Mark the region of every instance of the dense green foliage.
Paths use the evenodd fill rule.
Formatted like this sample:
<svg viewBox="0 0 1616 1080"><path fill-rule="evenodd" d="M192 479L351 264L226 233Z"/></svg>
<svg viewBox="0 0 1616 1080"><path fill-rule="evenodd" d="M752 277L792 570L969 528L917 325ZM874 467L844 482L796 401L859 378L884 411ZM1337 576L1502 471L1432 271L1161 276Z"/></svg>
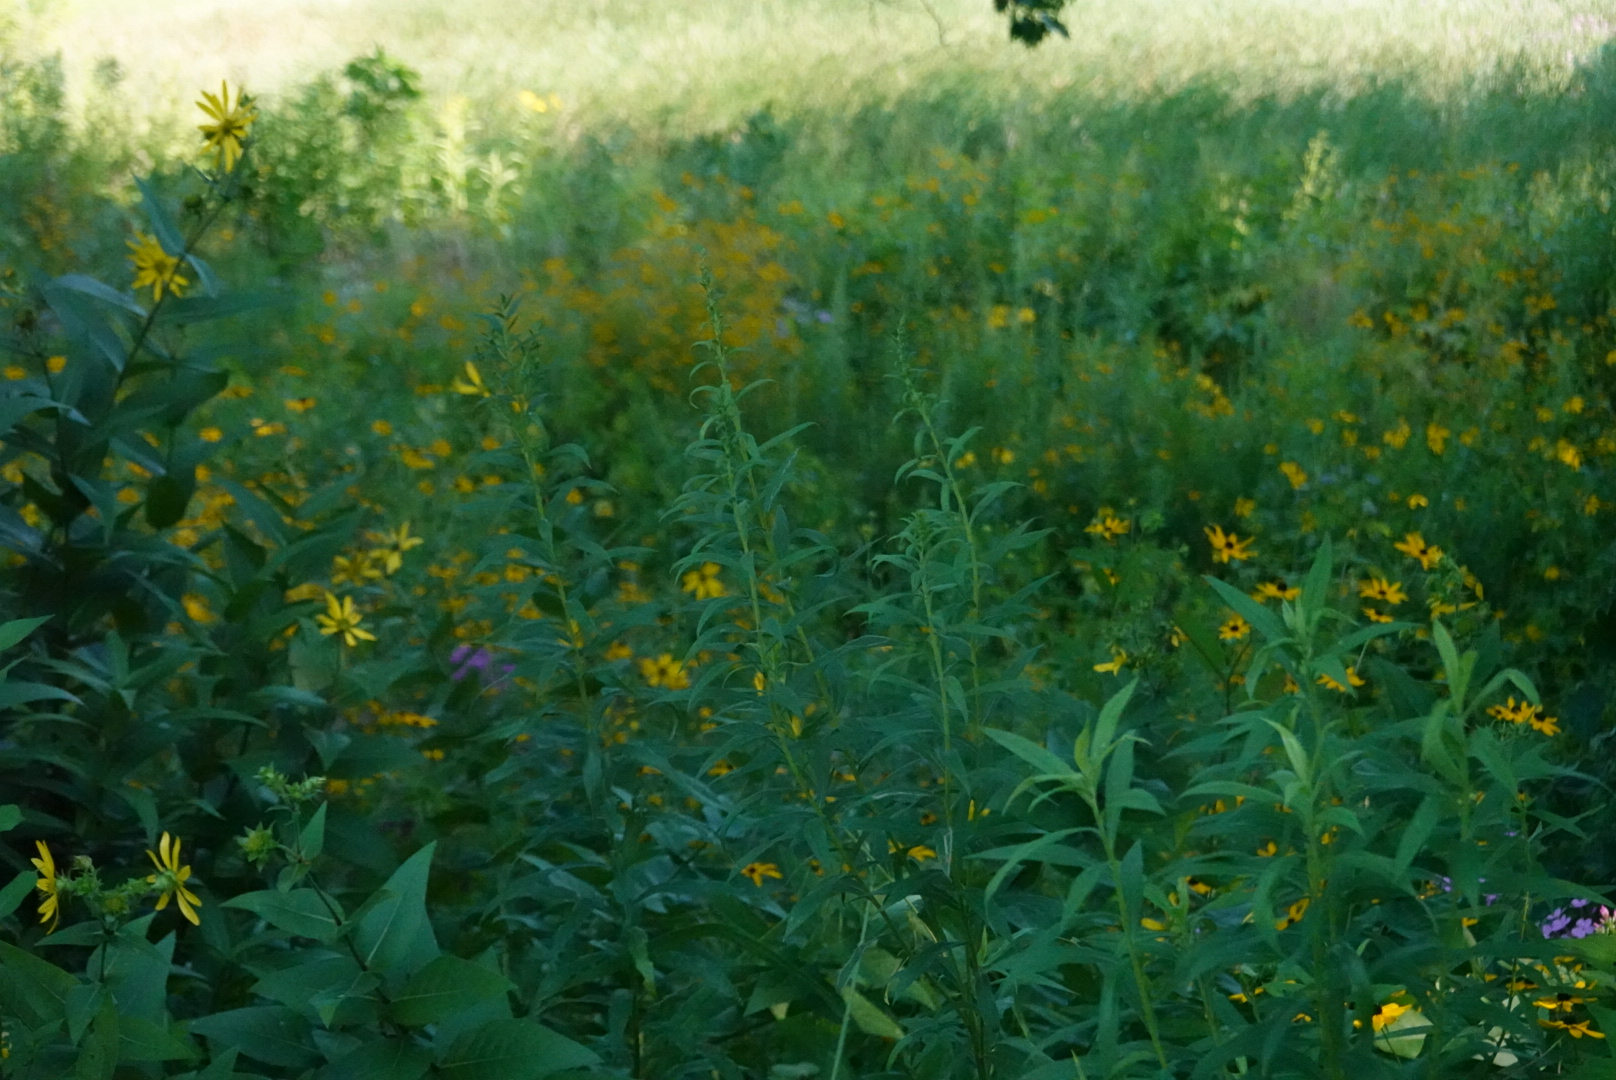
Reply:
<svg viewBox="0 0 1616 1080"><path fill-rule="evenodd" d="M1243 100L1206 85L1130 104L1073 93L997 114L954 88L833 119L773 115L694 139L551 126L561 103L527 93L512 123L475 125L463 99L434 108L414 72L378 51L270 103L210 99L205 152L125 188L126 150L72 132L54 64L0 66L4 349L0 406L0 854L16 874L0 891L0 1075L26 1077L620 1077L1611 1076L1616 936L1598 904L1616 863L1605 761L1616 667L1611 193L1616 62L1595 61L1553 96L1508 79L1441 107L1388 85L1358 96Z"/></svg>

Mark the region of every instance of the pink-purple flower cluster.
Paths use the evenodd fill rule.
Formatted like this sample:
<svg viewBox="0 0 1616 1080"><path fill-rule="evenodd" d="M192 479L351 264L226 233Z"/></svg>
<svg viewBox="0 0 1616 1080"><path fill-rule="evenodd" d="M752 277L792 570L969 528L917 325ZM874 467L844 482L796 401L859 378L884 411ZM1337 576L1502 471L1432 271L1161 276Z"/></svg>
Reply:
<svg viewBox="0 0 1616 1080"><path fill-rule="evenodd" d="M511 664L494 665L494 654L486 648L462 644L455 647L450 656L450 662L455 668L451 676L454 681L461 681L474 672L486 680L493 673L491 685L496 686L504 682L515 671L515 666Z"/></svg>
<svg viewBox="0 0 1616 1080"><path fill-rule="evenodd" d="M1585 899L1573 899L1567 908L1557 908L1540 924L1544 938L1583 938L1596 934L1616 933L1616 910L1600 904L1596 914L1591 902Z"/></svg>

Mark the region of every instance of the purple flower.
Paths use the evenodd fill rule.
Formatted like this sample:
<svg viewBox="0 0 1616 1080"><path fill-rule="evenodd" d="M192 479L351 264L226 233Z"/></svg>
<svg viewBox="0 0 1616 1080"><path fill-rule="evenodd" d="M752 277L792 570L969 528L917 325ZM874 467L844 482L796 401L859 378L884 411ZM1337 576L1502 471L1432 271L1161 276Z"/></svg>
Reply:
<svg viewBox="0 0 1616 1080"><path fill-rule="evenodd" d="M1555 909L1542 924L1542 933L1545 938L1551 938L1560 934L1571 922L1570 917L1564 913L1564 909Z"/></svg>
<svg viewBox="0 0 1616 1080"><path fill-rule="evenodd" d="M493 667L493 653L485 648L462 644L455 647L450 656L450 665L459 665L452 673L451 678L456 681L461 681L474 671L481 675L487 675ZM515 666L511 664L500 664L498 668L498 676L494 682L494 686L502 682L514 672Z"/></svg>

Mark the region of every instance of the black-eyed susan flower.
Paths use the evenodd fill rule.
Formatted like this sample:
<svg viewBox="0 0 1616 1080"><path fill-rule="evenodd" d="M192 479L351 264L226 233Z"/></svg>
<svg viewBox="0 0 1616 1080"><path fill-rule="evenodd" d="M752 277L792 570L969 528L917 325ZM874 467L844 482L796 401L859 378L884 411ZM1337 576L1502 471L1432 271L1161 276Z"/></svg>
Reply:
<svg viewBox="0 0 1616 1080"><path fill-rule="evenodd" d="M1284 930L1301 921L1310 906L1310 897L1303 897L1287 907L1285 915L1276 920L1274 925L1276 930Z"/></svg>
<svg viewBox="0 0 1616 1080"><path fill-rule="evenodd" d="M1270 582L1263 582L1258 585L1253 597L1260 602L1269 599L1277 599L1283 601L1294 600L1302 594L1299 587L1291 586L1282 580L1277 580Z"/></svg>
<svg viewBox="0 0 1616 1080"><path fill-rule="evenodd" d="M39 875L35 883L35 888L43 894L38 907L41 923L50 923L46 933L54 932L60 920L60 900L55 863L48 846L42 841L35 841L40 856L31 860Z"/></svg>
<svg viewBox="0 0 1616 1080"><path fill-rule="evenodd" d="M192 873L191 867L181 865L180 858L181 841L165 831L161 836L157 854L148 849L148 855L157 869L156 873L147 877L147 883L156 887L159 894L155 907L159 911L165 909L171 897L176 901L182 915L194 925L201 925L196 909L202 902L185 886Z"/></svg>
<svg viewBox="0 0 1616 1080"><path fill-rule="evenodd" d="M1350 689L1326 674L1320 674L1316 680L1318 684L1341 693L1348 693ZM1364 679L1356 672L1354 667L1348 666L1346 670L1347 679L1351 687L1361 687L1366 684Z"/></svg>
<svg viewBox="0 0 1616 1080"><path fill-rule="evenodd" d="M1254 541L1251 537L1241 541L1234 532L1226 534L1217 524L1203 529L1211 545L1214 562L1227 563L1233 561L1243 561L1253 557L1256 553L1248 549Z"/></svg>
<svg viewBox="0 0 1616 1080"><path fill-rule="evenodd" d="M1243 640L1251 631L1251 625L1238 614L1234 614L1218 628L1218 635L1220 640L1229 641Z"/></svg>
<svg viewBox="0 0 1616 1080"><path fill-rule="evenodd" d="M208 116L209 121L197 126L204 140L205 151L214 154L216 166L223 172L232 171L242 155L243 148L256 114L249 97L239 91L233 104L227 83L222 83L219 96L203 91L202 99L195 104Z"/></svg>
<svg viewBox="0 0 1616 1080"><path fill-rule="evenodd" d="M1394 605L1402 603L1408 599L1407 594L1403 591L1401 582L1393 583L1382 577L1371 577L1359 583L1359 595L1363 598L1378 600Z"/></svg>
<svg viewBox="0 0 1616 1080"><path fill-rule="evenodd" d="M1424 570L1432 570L1441 560L1444 553L1439 547L1427 544L1420 532L1409 532L1403 540L1393 545L1395 549L1419 561Z"/></svg>
<svg viewBox="0 0 1616 1080"><path fill-rule="evenodd" d="M326 592L327 612L314 616L323 636L341 635L346 645L353 648L360 640L375 641L375 636L361 626L363 616L356 610L352 597L339 598L332 593Z"/></svg>
<svg viewBox="0 0 1616 1080"><path fill-rule="evenodd" d="M156 238L142 233L137 233L135 239L127 242L130 252L128 257L135 274L132 287L137 290L150 287L154 303L160 301L166 292L176 296L181 296L191 282L180 272L181 258L167 252Z"/></svg>
<svg viewBox="0 0 1616 1080"><path fill-rule="evenodd" d="M766 879L782 879L783 875L777 864L766 862L755 862L748 864L740 870L741 875L750 879L756 886L761 887Z"/></svg>

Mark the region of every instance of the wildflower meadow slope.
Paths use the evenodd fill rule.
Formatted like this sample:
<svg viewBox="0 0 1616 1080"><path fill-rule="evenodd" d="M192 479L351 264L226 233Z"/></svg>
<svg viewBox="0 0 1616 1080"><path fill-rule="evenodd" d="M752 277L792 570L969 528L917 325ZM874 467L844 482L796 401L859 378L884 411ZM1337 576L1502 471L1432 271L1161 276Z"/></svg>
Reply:
<svg viewBox="0 0 1616 1080"><path fill-rule="evenodd" d="M72 113L63 66L16 51L0 67L0 309L0 928L0 1075L35 1078L886 1078L1612 1076L1616 949L1607 753L1616 675L1612 143L1600 111L1616 94L1612 54L1590 49L1554 81L1522 59L1437 98L1394 79L1288 93L1188 79L1130 96L1068 86L1017 102L950 82L825 113L760 107L705 130L588 115L548 88L514 89L501 106L437 94L414 67L379 49L270 96L209 84L181 151L117 146Z"/></svg>

